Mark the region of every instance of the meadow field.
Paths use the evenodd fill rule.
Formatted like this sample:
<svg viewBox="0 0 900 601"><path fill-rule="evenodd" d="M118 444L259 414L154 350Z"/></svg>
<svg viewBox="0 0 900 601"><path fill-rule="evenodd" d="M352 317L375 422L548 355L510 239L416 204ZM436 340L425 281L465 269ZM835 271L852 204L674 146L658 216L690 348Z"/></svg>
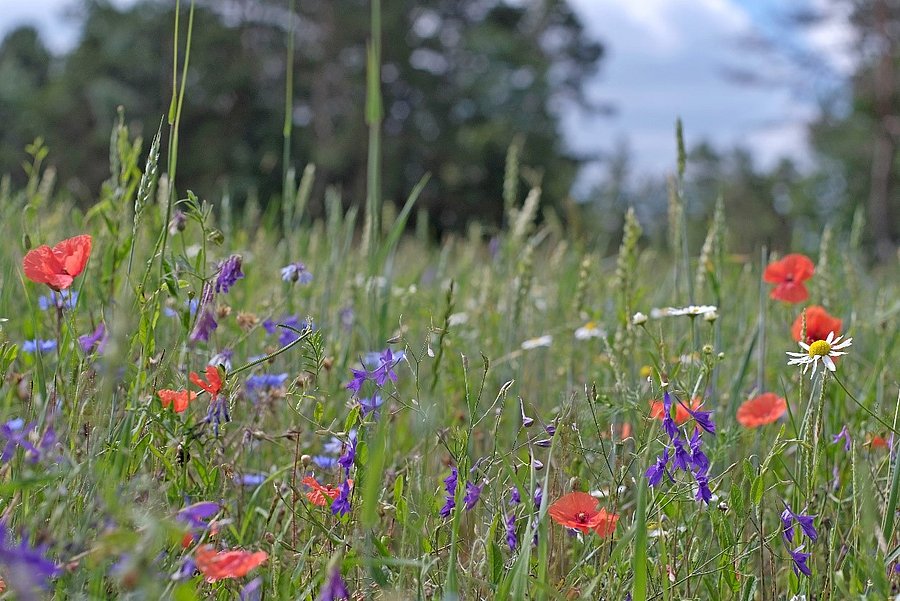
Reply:
<svg viewBox="0 0 900 601"><path fill-rule="evenodd" d="M121 120L110 136L110 176L89 208L57 192L51 153L79 151L29 146L25 184L0 183L0 445L0 599L373 599L836 600L893 598L900 589L900 477L894 448L900 422L898 329L900 286L896 265L869 262L862 213L847 230L826 224L816 242L800 236L745 255L730 251L731 222L721 203L708 221L703 245L690 244L682 181L685 155L673 136L673 184L664 244L647 241L634 211L629 211L609 256L591 236L577 236L522 178L514 145L506 161L503 227L478 226L435 242L415 204L427 177L399 204L378 199L377 173L401 166L379 164L377 126L372 128L369 199L344 199L335 187L314 199L315 166L286 171L282 202L233 204L228 197L203 199L174 185L182 96L174 95L172 111L154 139L140 140ZM324 219L310 216L310 202L325 206ZM371 90L367 110L377 124L378 107Z"/></svg>

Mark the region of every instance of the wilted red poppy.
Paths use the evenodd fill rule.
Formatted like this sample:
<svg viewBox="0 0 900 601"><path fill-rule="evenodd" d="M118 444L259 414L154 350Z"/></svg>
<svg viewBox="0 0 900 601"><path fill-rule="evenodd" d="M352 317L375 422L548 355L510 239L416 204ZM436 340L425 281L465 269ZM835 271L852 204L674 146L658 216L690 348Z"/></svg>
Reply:
<svg viewBox="0 0 900 601"><path fill-rule="evenodd" d="M219 580L231 578L240 578L267 560L268 556L265 551L251 552L239 549L218 552L210 545L205 545L197 550L195 556L196 566L205 577L207 582L215 582Z"/></svg>
<svg viewBox="0 0 900 601"><path fill-rule="evenodd" d="M549 507L549 513L552 519L563 526L585 532L593 529L599 536L604 537L614 532L619 516L608 512L603 508L597 510L598 500L585 492L572 492L560 498Z"/></svg>
<svg viewBox="0 0 900 601"><path fill-rule="evenodd" d="M808 298L808 292L803 282L811 277L814 272L814 264L809 258L801 254L789 254L782 259L769 264L764 271L763 278L765 282L777 284L770 294L770 298L792 303L801 302Z"/></svg>
<svg viewBox="0 0 900 601"><path fill-rule="evenodd" d="M691 416L686 407L681 402L673 401L675 408L675 424L681 425L688 421ZM661 401L655 401L651 403L650 417L654 419L658 419L662 420L664 415L664 403ZM698 398L694 398L691 403L691 410L695 411L701 408L702 400Z"/></svg>
<svg viewBox="0 0 900 601"><path fill-rule="evenodd" d="M180 413L186 410L190 402L196 399L197 393L185 390L176 391L174 390L164 389L156 392L161 400L163 407L168 408L170 404L173 405L173 409L176 413Z"/></svg>
<svg viewBox="0 0 900 601"><path fill-rule="evenodd" d="M773 393L765 393L752 399L745 401L739 408L737 412L737 421L743 426L747 428L755 428L759 426L769 424L778 420L787 410L786 400Z"/></svg>
<svg viewBox="0 0 900 601"><path fill-rule="evenodd" d="M207 392L214 398L218 395L222 388L222 382L220 374L217 367L213 366L207 366L205 373L206 377L206 382L195 372L190 372L190 380L196 385Z"/></svg>
<svg viewBox="0 0 900 601"><path fill-rule="evenodd" d="M877 435L873 435L869 443L871 449L880 448L888 448L889 444L887 440L883 437Z"/></svg>
<svg viewBox="0 0 900 601"><path fill-rule="evenodd" d="M60 242L52 248L46 245L40 246L28 252L23 259L23 267L26 277L32 281L45 284L57 291L68 288L73 282L75 277L83 271L90 255L92 242L91 235L80 235Z"/></svg>
<svg viewBox="0 0 900 601"><path fill-rule="evenodd" d="M805 342L808 344L820 340L825 340L830 332L834 332L836 336L840 334L842 329L842 320L831 315L822 307L814 304L806 309L806 337ZM803 315L802 313L795 319L791 329L791 335L795 341L801 341L801 336L803 325Z"/></svg>

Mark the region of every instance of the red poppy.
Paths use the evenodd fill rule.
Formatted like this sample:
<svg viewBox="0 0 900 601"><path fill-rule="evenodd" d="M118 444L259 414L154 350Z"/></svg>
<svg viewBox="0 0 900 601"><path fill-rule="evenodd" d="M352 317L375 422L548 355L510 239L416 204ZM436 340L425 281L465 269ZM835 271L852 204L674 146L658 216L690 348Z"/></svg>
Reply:
<svg viewBox="0 0 900 601"><path fill-rule="evenodd" d="M842 320L831 315L822 307L814 304L806 309L806 341L807 345L819 340L825 340L830 332L834 332L836 336L840 334L842 329ZM801 336L803 325L803 316L801 312L792 325L791 334L795 341L801 341Z"/></svg>
<svg viewBox="0 0 900 601"><path fill-rule="evenodd" d="M887 440L883 437L877 435L873 435L869 443L871 449L880 448L888 448L889 444Z"/></svg>
<svg viewBox="0 0 900 601"><path fill-rule="evenodd" d="M329 497L333 500L337 498L340 493L339 489L328 485L321 485L313 476L307 476L300 481L313 489L305 494L310 502L318 506L325 506L327 502L324 497Z"/></svg>
<svg viewBox="0 0 900 601"><path fill-rule="evenodd" d="M206 545L196 550L195 561L198 569L205 577L207 582L214 582L224 579L242 577L267 560L268 556L265 551L251 552L239 549L218 552L210 545Z"/></svg>
<svg viewBox="0 0 900 601"><path fill-rule="evenodd" d="M675 408L675 424L681 425L688 421L691 416L687 409L681 402L673 401ZM662 420L664 415L664 403L661 401L654 401L651 405L650 418ZM694 398L691 403L691 410L696 411L701 408L702 400L698 398Z"/></svg>
<svg viewBox="0 0 900 601"><path fill-rule="evenodd" d="M207 366L205 373L206 377L206 382L195 372L190 372L190 380L196 385L210 394L214 398L218 395L222 388L222 379L217 367L213 366Z"/></svg>
<svg viewBox="0 0 900 601"><path fill-rule="evenodd" d="M190 402L196 399L197 393L185 390L176 391L174 390L165 389L157 391L157 394L161 400L163 407L166 408L173 404L173 409L176 413L180 413L186 410Z"/></svg>
<svg viewBox="0 0 900 601"><path fill-rule="evenodd" d="M45 284L57 291L70 287L75 277L83 271L90 255L92 242L91 235L80 235L60 242L52 248L46 245L40 246L28 252L23 259L23 267L26 277L34 282Z"/></svg>
<svg viewBox="0 0 900 601"><path fill-rule="evenodd" d="M803 282L811 277L814 272L814 264L807 256L799 254L789 254L779 261L775 261L767 266L764 272L763 278L765 282L777 284L770 294L771 298L791 303L802 302L808 298L808 292Z"/></svg>
<svg viewBox="0 0 900 601"><path fill-rule="evenodd" d="M780 397L773 393L765 393L752 399L745 401L739 408L737 412L737 421L743 426L747 428L754 428L775 422L787 411L787 405L785 399Z"/></svg>
<svg viewBox="0 0 900 601"><path fill-rule="evenodd" d="M603 508L597 510L598 500L588 494L583 492L572 492L560 498L549 507L549 514L553 520L565 527L579 530L584 533L593 529L599 536L604 537L614 533L619 516L608 512Z"/></svg>

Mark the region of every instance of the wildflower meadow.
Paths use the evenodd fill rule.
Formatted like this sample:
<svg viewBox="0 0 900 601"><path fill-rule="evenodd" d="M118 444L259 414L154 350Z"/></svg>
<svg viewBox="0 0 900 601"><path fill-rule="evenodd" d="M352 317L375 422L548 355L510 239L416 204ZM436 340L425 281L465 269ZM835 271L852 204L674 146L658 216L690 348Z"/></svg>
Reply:
<svg viewBox="0 0 900 601"><path fill-rule="evenodd" d="M568 234L564 221L542 205L542 188L525 184L514 144L505 165L503 228L477 226L437 241L411 225L427 176L398 204L379 198L379 172L403 167L379 162L378 42L370 46L368 97L359 101L370 125L367 198L346 198L334 187L324 194L325 218L309 215L316 166L287 168L282 202L234 204L227 198L200 198L177 182L179 123L190 38L177 63L172 110L151 140L132 135L122 118L110 134L110 177L87 209L58 194L47 153L79 151L29 146L26 186L0 185L0 447L0 599L298 599L550 599L661 600L889 599L900 589L900 471L897 464L900 284L895 265L869 264L862 243L863 219L846 232L826 224L819 240L783 239L750 255L730 251L731 224L720 202L696 248L688 236L682 139L673 135L673 182L665 241L651 243L632 209L611 254Z"/></svg>

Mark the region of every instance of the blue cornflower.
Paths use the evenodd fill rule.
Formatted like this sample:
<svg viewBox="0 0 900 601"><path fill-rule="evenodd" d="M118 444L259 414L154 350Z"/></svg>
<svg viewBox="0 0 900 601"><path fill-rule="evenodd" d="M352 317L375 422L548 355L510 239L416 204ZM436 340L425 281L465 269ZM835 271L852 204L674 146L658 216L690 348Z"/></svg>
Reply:
<svg viewBox="0 0 900 601"><path fill-rule="evenodd" d="M285 384L289 377L289 373L281 373L279 374L261 374L250 376L245 383L245 390L254 401L270 390L282 388Z"/></svg>
<svg viewBox="0 0 900 601"><path fill-rule="evenodd" d="M816 516L794 513L791 509L789 505L785 504L785 509L780 516L783 527L783 535L786 541L793 542L794 526L795 521L799 525L804 534L812 541L817 540L817 532L813 523Z"/></svg>
<svg viewBox="0 0 900 601"><path fill-rule="evenodd" d="M323 469L331 469L338 465L337 458L331 456L323 455L316 455L312 457L312 461L319 467Z"/></svg>
<svg viewBox="0 0 900 601"><path fill-rule="evenodd" d="M669 452L668 448L664 448L662 455L657 458L656 463L648 468L645 474L651 487L655 487L661 482L662 476L666 473L666 469L669 459Z"/></svg>
<svg viewBox="0 0 900 601"><path fill-rule="evenodd" d="M446 493L445 504L440 510L441 517L445 518L449 516L455 507L455 497L458 480L458 471L456 467L452 465L450 475L444 479L444 486Z"/></svg>
<svg viewBox="0 0 900 601"><path fill-rule="evenodd" d="M811 555L811 553L802 553L803 545L800 546L792 550L788 550L793 562L793 568L798 577L801 573L807 576L811 576L811 570L807 564L807 561Z"/></svg>
<svg viewBox="0 0 900 601"><path fill-rule="evenodd" d="M333 567L328 578L322 587L316 601L336 601L350 598L349 592L342 578L338 567Z"/></svg>
<svg viewBox="0 0 900 601"><path fill-rule="evenodd" d="M268 476L266 473L252 472L239 475L234 478L236 482L244 486L253 487L258 486L264 483Z"/></svg>
<svg viewBox="0 0 900 601"><path fill-rule="evenodd" d="M484 482L480 487L471 482L467 481L465 488L465 495L463 500L464 504L464 509L469 512L477 503L480 498L481 493L484 486Z"/></svg>
<svg viewBox="0 0 900 601"><path fill-rule="evenodd" d="M380 394L375 393L372 397L358 399L362 415L363 417L371 415L376 419L379 417L380 412L380 408L384 401Z"/></svg>
<svg viewBox="0 0 900 601"><path fill-rule="evenodd" d="M350 491L349 481L345 480L340 487L339 492L339 496L331 503L331 511L333 515L343 516L351 511L351 504L349 499Z"/></svg>
<svg viewBox="0 0 900 601"><path fill-rule="evenodd" d="M348 439L348 443L344 446L342 455L338 460L338 462L345 470L348 474L353 465L356 457L357 437L357 430L351 430Z"/></svg>
<svg viewBox="0 0 900 601"><path fill-rule="evenodd" d="M267 319L263 321L263 327L269 335L275 334L277 330L280 332L278 341L281 346L285 346L298 339L300 335L292 330L303 330L314 327L312 323L306 320L301 320L297 315L286 315L279 320ZM279 325L288 327L278 327Z"/></svg>
<svg viewBox="0 0 900 601"><path fill-rule="evenodd" d="M5 523L0 521L0 564L4 568L2 572L7 582L13 590L19 593L21 598L34 598L35 589L41 588L46 589L48 580L60 574L61 570L55 563L45 557L46 547L42 546L34 548L30 547L25 536L18 545L14 545L10 539L10 533Z"/></svg>
<svg viewBox="0 0 900 601"><path fill-rule="evenodd" d="M84 353L88 353L96 348L98 353L102 353L107 341L107 337L105 325L101 321L91 334L86 334L78 337L78 341L81 348Z"/></svg>
<svg viewBox="0 0 900 601"><path fill-rule="evenodd" d="M35 338L33 339L23 341L21 349L25 352L32 353L39 351L42 353L47 353L56 349L57 343L56 339L43 340Z"/></svg>
<svg viewBox="0 0 900 601"><path fill-rule="evenodd" d="M242 257L239 255L231 255L230 257L219 264L219 272L216 280L215 289L217 293L227 293L230 289L240 279L245 277L241 270L242 264Z"/></svg>
<svg viewBox="0 0 900 601"><path fill-rule="evenodd" d="M38 304L40 309L45 311L51 308L73 309L77 301L79 294L76 290L67 289L66 290L52 291L47 295L42 295L38 297Z"/></svg>
<svg viewBox="0 0 900 601"><path fill-rule="evenodd" d="M226 372L231 371L232 367L232 363L231 361L234 355L234 351L231 349L225 348L211 357L207 364L215 367L221 365L225 367Z"/></svg>
<svg viewBox="0 0 900 601"><path fill-rule="evenodd" d="M281 269L281 279L286 282L292 282L302 284L307 284L312 281L313 277L304 263L298 261L289 264Z"/></svg>
<svg viewBox="0 0 900 601"><path fill-rule="evenodd" d="M514 551L517 547L516 524L515 514L511 513L506 516L505 524L506 528L506 540L510 551Z"/></svg>
<svg viewBox="0 0 900 601"><path fill-rule="evenodd" d="M849 433L848 428L846 423L838 434L833 436L833 443L836 443L842 439L845 439L844 448L845 451L850 451L852 442L851 437Z"/></svg>

